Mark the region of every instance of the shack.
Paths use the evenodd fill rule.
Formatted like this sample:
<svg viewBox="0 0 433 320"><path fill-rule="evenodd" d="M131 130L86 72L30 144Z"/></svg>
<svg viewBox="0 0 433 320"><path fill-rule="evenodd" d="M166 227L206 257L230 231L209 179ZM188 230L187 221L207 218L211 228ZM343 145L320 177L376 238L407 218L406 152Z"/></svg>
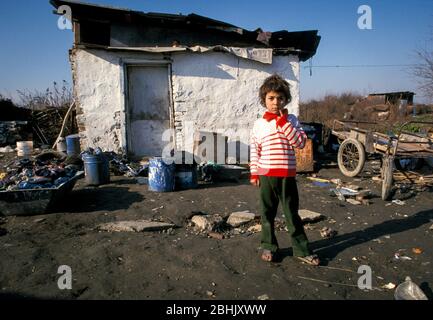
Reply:
<svg viewBox="0 0 433 320"><path fill-rule="evenodd" d="M245 156L248 146L250 130L254 122L263 112L258 97L258 88L266 77L274 73L282 75L291 85L293 99L288 107L291 113L299 114L299 90L300 62L307 60L315 54L320 41L317 30L291 32L287 31L265 32L260 29L249 31L231 24L194 14L184 15L180 14L146 13L124 9L72 1L50 0L57 14L61 14L64 7L70 10L74 36L74 42L70 54L73 79L73 89L82 148L94 147L126 153L134 158L160 156L170 142L178 150L186 150L192 146L191 133L200 132L219 133L237 146L237 151Z"/></svg>

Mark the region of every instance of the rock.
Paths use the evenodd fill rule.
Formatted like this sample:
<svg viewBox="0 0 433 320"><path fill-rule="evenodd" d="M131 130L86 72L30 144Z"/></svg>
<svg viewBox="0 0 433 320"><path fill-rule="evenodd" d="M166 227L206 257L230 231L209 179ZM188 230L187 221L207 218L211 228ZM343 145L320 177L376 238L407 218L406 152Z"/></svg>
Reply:
<svg viewBox="0 0 433 320"><path fill-rule="evenodd" d="M257 225L250 226L247 230L247 231L255 233L260 232L261 232L262 227L261 224L255 224Z"/></svg>
<svg viewBox="0 0 433 320"><path fill-rule="evenodd" d="M260 296L256 299L261 300L269 300L269 296L266 294Z"/></svg>
<svg viewBox="0 0 433 320"><path fill-rule="evenodd" d="M109 223L102 224L98 226L99 230L111 232L135 232L154 231L158 231L167 229L175 227L175 225L167 223L157 222L145 220L139 220L135 221L121 221Z"/></svg>
<svg viewBox="0 0 433 320"><path fill-rule="evenodd" d="M39 218L34 220L35 223L39 223L44 221L47 219L43 218Z"/></svg>
<svg viewBox="0 0 433 320"><path fill-rule="evenodd" d="M255 214L248 211L242 211L240 212L234 212L231 214L227 220L227 224L231 225L233 227L237 227L241 225L249 222L255 219Z"/></svg>
<svg viewBox="0 0 433 320"><path fill-rule="evenodd" d="M319 220L325 217L321 214L316 212L305 209L300 209L298 212L300 217L303 222L311 222Z"/></svg>
<svg viewBox="0 0 433 320"><path fill-rule="evenodd" d="M433 225L431 225L429 229L429 230L433 230Z"/></svg>
<svg viewBox="0 0 433 320"><path fill-rule="evenodd" d="M218 215L196 215L191 218L191 220L194 224L196 229L203 231L205 230L212 231L216 228L215 227L223 221L222 217Z"/></svg>
<svg viewBox="0 0 433 320"><path fill-rule="evenodd" d="M346 202L350 203L354 205L359 205L363 203L360 201L348 198L347 200L346 198Z"/></svg>

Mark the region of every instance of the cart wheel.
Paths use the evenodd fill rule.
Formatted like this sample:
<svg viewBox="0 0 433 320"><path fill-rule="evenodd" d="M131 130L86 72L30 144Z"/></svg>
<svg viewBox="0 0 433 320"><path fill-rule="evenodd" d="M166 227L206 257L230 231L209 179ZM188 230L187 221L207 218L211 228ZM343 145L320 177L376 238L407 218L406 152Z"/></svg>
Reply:
<svg viewBox="0 0 433 320"><path fill-rule="evenodd" d="M359 174L363 169L365 162L366 155L365 154L365 150L362 144L358 141L354 139L348 138L342 142L339 148L338 153L338 165L340 170L344 175L349 177L353 177Z"/></svg>
<svg viewBox="0 0 433 320"><path fill-rule="evenodd" d="M393 177L394 161L393 157L385 156L383 159L382 170L381 168L382 184L382 200L386 201L390 200L393 181Z"/></svg>

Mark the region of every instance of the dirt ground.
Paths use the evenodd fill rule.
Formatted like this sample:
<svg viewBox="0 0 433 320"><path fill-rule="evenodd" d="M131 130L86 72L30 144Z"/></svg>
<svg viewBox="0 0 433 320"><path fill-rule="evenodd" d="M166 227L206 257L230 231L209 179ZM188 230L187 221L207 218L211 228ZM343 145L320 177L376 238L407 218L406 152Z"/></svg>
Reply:
<svg viewBox="0 0 433 320"><path fill-rule="evenodd" d="M247 178L237 183L231 182L200 185L198 189L164 193L151 192L146 185L139 185L133 178L113 177L110 184L97 187L87 187L84 180L80 180L55 213L36 216L12 216L0 218L3 222L0 226L6 234L0 236L0 298L71 299L241 299L254 300L265 295L270 299L394 299L394 290L380 288L387 283L399 284L408 276L421 287L428 298L433 299L433 249L432 245L433 231L429 229L433 222L433 198L430 191L421 192L405 201L404 205L381 201L380 196L380 183L372 180L368 168L361 178L346 178L335 167L320 170L316 175L323 178L338 178L371 190L376 196L370 200L370 205L353 205L330 196L329 187L317 186L304 175L298 175L301 208L323 213L326 219L305 226L312 247L322 260L322 267L308 266L293 258L288 235L283 229L276 233L284 257L277 263L266 263L260 260L260 233L239 233L220 240L196 232L188 223L193 211L226 216L233 212L246 210L259 213L257 189L249 185ZM103 232L96 229L99 224L113 221L151 219L174 223L178 226L171 232ZM72 290L59 290L57 283L59 278L58 269L61 265L70 266L72 271ZM360 290L357 285L360 276L357 272L360 265L368 265L372 271L372 290ZM335 237L327 239L321 237L319 230L326 226L339 232ZM396 252L412 260L395 259Z"/></svg>

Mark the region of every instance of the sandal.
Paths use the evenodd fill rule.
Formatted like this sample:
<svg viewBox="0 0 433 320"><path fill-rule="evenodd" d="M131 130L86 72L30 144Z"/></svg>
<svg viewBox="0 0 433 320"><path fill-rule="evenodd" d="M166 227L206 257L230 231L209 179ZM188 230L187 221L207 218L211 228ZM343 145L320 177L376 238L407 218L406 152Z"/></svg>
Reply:
<svg viewBox="0 0 433 320"><path fill-rule="evenodd" d="M274 262L276 257L276 253L271 251L267 249L264 249L262 252L261 259L266 262Z"/></svg>
<svg viewBox="0 0 433 320"><path fill-rule="evenodd" d="M320 261L317 255L315 254L311 255L310 255L303 257L296 257L300 260L305 263L309 265L315 266L319 266L320 265Z"/></svg>

